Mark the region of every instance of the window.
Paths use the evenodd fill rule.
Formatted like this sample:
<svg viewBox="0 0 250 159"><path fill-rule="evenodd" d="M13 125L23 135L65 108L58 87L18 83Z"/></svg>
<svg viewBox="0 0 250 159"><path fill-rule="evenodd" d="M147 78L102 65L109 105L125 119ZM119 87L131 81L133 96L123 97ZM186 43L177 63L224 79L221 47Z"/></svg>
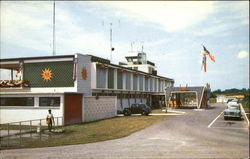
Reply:
<svg viewBox="0 0 250 159"><path fill-rule="evenodd" d="M60 97L39 97L39 106L60 106Z"/></svg>
<svg viewBox="0 0 250 159"><path fill-rule="evenodd" d="M157 92L157 81L158 81L155 77L154 79L154 92Z"/></svg>
<svg viewBox="0 0 250 159"><path fill-rule="evenodd" d="M150 78L150 90L152 93L153 89L153 78Z"/></svg>
<svg viewBox="0 0 250 159"><path fill-rule="evenodd" d="M131 89L131 74L132 73L128 72L126 74L126 89L129 90Z"/></svg>
<svg viewBox="0 0 250 159"><path fill-rule="evenodd" d="M1 97L0 100L0 106L34 106L34 97Z"/></svg>
<svg viewBox="0 0 250 159"><path fill-rule="evenodd" d="M137 75L135 73L133 76L133 90L137 90Z"/></svg>
<svg viewBox="0 0 250 159"><path fill-rule="evenodd" d="M105 88L106 78L106 70L101 68L97 68L97 88Z"/></svg>
<svg viewBox="0 0 250 159"><path fill-rule="evenodd" d="M110 68L108 70L108 87L109 89L113 89L114 87L114 69Z"/></svg>
<svg viewBox="0 0 250 159"><path fill-rule="evenodd" d="M149 78L147 76L145 79L145 90L148 91L149 90L148 87L148 82Z"/></svg>
<svg viewBox="0 0 250 159"><path fill-rule="evenodd" d="M140 75L139 78L139 90L143 90L143 75Z"/></svg>
<svg viewBox="0 0 250 159"><path fill-rule="evenodd" d="M122 72L117 72L117 89L123 89L123 76Z"/></svg>
<svg viewBox="0 0 250 159"><path fill-rule="evenodd" d="M161 92L161 80L158 80L158 92Z"/></svg>

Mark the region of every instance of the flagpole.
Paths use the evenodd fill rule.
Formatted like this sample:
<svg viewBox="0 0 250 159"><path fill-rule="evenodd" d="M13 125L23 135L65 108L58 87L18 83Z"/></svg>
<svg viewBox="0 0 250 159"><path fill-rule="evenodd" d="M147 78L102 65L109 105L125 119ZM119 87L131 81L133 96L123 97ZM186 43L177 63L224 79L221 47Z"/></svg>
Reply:
<svg viewBox="0 0 250 159"><path fill-rule="evenodd" d="M56 53L55 46L55 0L54 0L53 11L53 55L54 57Z"/></svg>
<svg viewBox="0 0 250 159"><path fill-rule="evenodd" d="M110 23L110 62L112 62L112 23Z"/></svg>
<svg viewBox="0 0 250 159"><path fill-rule="evenodd" d="M204 59L204 54L203 56L204 52L203 50L201 55L202 59L202 64L201 77L202 78L201 81L203 86L206 81L206 70L205 72L206 68L205 70L206 65L205 67L206 63L206 57L205 58L205 62ZM205 46L203 44L199 44L203 47ZM204 61L205 63L203 63Z"/></svg>

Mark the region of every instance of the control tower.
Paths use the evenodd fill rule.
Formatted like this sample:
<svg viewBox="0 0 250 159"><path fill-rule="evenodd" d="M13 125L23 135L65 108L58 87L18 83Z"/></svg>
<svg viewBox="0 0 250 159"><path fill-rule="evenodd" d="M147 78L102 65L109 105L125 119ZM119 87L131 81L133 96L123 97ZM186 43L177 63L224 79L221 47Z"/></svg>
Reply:
<svg viewBox="0 0 250 159"><path fill-rule="evenodd" d="M127 61L127 64L123 63L119 63L124 67L125 67L136 70L148 73L155 75L157 75L157 71L155 69L156 67L154 63L147 60L147 57L145 52L139 51L131 51L133 52L128 52L130 53L126 56L125 57Z"/></svg>

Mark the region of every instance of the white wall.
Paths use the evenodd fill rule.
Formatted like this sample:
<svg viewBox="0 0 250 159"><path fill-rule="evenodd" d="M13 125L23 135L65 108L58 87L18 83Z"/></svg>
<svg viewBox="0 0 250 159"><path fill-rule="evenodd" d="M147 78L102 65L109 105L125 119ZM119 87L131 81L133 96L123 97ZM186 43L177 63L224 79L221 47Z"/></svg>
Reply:
<svg viewBox="0 0 250 159"><path fill-rule="evenodd" d="M122 99L123 108L125 108L129 107L128 102L128 98L123 98L125 99Z"/></svg>
<svg viewBox="0 0 250 159"><path fill-rule="evenodd" d="M219 96L216 98L216 102L219 103L226 103L228 99L224 96Z"/></svg>
<svg viewBox="0 0 250 159"><path fill-rule="evenodd" d="M62 95L52 95L54 96L48 95L34 95L28 94L30 95L25 94L27 95L1 95L1 97L34 97L34 106L0 106L0 123L6 123L22 121L28 120L45 119L48 113L48 109L51 109L54 117L62 117L63 115L64 96ZM46 106L39 107L38 97L45 97L47 96L48 97L60 97L60 106L56 107Z"/></svg>
<svg viewBox="0 0 250 159"><path fill-rule="evenodd" d="M1 124L6 123L24 121L28 120L45 119L48 113L48 109L51 109L52 113L54 117L62 117L62 110L59 108L27 108L21 107L23 108L0 108L0 122ZM42 124L45 125L45 123L43 120ZM30 124L27 122L28 123L23 123L26 125Z"/></svg>
<svg viewBox="0 0 250 159"><path fill-rule="evenodd" d="M77 59L78 57L77 70L77 83L76 81L77 88L77 92L80 93L84 93L84 96L90 96L92 95L91 88L91 78L93 75L91 73L91 69L93 69L93 66L91 64L91 56L84 55L78 54L76 54ZM82 72L83 68L86 68L87 70L87 78L85 81L82 77Z"/></svg>
<svg viewBox="0 0 250 159"><path fill-rule="evenodd" d="M15 93L13 94L20 93L51 93L49 94L56 93L72 92L76 92L77 90L76 88L72 87L62 87L46 88L41 88L43 87L39 88L17 88L13 87L15 88L0 88L0 94L11 94Z"/></svg>

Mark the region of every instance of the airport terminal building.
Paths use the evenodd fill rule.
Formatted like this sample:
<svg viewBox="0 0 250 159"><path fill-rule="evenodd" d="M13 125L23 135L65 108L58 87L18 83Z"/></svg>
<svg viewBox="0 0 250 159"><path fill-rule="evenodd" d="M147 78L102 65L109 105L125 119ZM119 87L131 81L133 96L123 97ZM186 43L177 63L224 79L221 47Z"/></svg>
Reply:
<svg viewBox="0 0 250 159"><path fill-rule="evenodd" d="M127 63L112 64L109 60L90 55L85 55L78 53L71 55L36 57L0 59L0 68L10 70L10 75L9 80L0 80L1 98L0 112L2 117L1 123L11 122L14 117L17 120L26 120L24 113L29 113L32 119L44 118L48 109L52 109L54 116L64 116L69 111L74 111L68 116L72 116L80 110L83 112L77 116L83 116L85 109L80 107L84 107L84 97L91 97L97 100L102 97L116 96L115 106L116 104L116 110L122 110L133 103L146 103L152 106L163 106L165 101L165 91L172 88L174 84L173 79L157 75L154 63L147 60L145 52L134 52L126 57ZM7 120L3 119L3 116L13 116ZM79 107L74 109L72 105L79 105ZM109 113L109 110L103 110L103 112ZM30 112L23 110L31 110ZM23 111L24 114L19 113Z"/></svg>

